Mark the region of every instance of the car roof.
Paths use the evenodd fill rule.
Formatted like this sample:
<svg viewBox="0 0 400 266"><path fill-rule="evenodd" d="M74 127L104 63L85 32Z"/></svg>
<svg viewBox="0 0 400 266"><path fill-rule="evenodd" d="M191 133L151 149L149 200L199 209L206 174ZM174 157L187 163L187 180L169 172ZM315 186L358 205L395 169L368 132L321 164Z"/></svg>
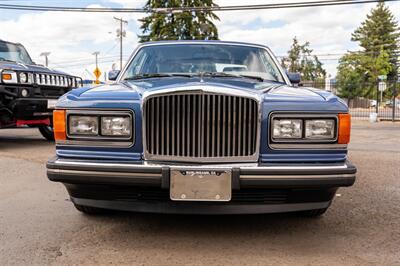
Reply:
<svg viewBox="0 0 400 266"><path fill-rule="evenodd" d="M7 41L0 39L0 42L12 44L17 45L23 46L22 45L21 43L18 43Z"/></svg>
<svg viewBox="0 0 400 266"><path fill-rule="evenodd" d="M259 44L242 42L229 41L213 40L167 40L165 41L157 41L145 42L140 45L144 45L169 44L181 44L183 43L200 44L208 43L213 44L225 44L249 46L261 47L269 49L269 47L268 46Z"/></svg>

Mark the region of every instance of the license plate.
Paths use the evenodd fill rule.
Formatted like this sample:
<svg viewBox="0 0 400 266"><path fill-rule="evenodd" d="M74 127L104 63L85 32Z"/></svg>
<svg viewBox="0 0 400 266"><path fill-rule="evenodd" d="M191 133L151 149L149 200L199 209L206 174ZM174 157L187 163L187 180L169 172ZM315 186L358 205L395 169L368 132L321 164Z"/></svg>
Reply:
<svg viewBox="0 0 400 266"><path fill-rule="evenodd" d="M56 104L58 100L54 99L48 99L47 102L47 108L50 109L55 109Z"/></svg>
<svg viewBox="0 0 400 266"><path fill-rule="evenodd" d="M230 201L232 193L231 180L231 170L190 170L172 169L170 177L170 196L171 200L180 201Z"/></svg>

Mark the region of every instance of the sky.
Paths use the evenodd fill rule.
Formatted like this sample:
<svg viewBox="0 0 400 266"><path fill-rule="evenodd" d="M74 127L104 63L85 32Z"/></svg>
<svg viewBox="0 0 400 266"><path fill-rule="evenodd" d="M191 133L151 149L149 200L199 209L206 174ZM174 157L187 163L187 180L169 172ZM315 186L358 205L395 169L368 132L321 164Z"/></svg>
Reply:
<svg viewBox="0 0 400 266"><path fill-rule="evenodd" d="M124 61L128 58L138 43L137 35L141 33L139 20L146 14L106 13L35 12L31 11L16 11L0 9L0 39L9 41L22 43L26 48L35 62L39 64L44 64L44 58L39 55L43 52L51 52L49 59L49 66L87 79L94 79L95 59L92 52L99 51L99 66L102 73L108 72L114 63L119 65L119 43L116 37L116 31L119 25L112 17L123 17L128 23L124 40ZM376 4L362 4L327 7L313 7L309 8L216 12L221 20L215 22L218 28L220 39L227 41L237 41L261 44L269 46L277 57L285 55L289 49L293 38L297 37L301 43L309 41L314 54L318 54L327 71L333 78L336 74L337 60L344 52L359 50L357 43L351 42L351 33L365 20L367 15ZM145 0L40 0L33 1L15 0L0 0L0 4L23 4L57 6L102 7L143 7ZM244 2L239 0L214 0L219 6L230 5L257 4L296 2L305 0L253 0ZM400 21L400 1L387 3L397 20Z"/></svg>

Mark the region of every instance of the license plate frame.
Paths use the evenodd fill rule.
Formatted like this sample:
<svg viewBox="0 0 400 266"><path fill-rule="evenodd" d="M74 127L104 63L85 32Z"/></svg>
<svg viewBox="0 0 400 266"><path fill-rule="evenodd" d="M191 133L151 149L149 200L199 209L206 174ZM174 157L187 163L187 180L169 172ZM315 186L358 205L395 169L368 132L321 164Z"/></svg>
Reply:
<svg viewBox="0 0 400 266"><path fill-rule="evenodd" d="M227 202L231 200L232 196L232 173L231 169L217 169L219 170L211 169L171 169L170 174L170 199L174 201L190 201Z"/></svg>

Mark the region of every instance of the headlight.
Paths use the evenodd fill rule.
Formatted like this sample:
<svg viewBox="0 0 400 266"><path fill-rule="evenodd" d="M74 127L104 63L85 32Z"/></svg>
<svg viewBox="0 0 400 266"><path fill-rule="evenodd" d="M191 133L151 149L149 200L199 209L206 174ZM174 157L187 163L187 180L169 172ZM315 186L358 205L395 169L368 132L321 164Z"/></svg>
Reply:
<svg viewBox="0 0 400 266"><path fill-rule="evenodd" d="M345 114L294 114L289 113L285 114L274 114L271 116L270 133L270 141L278 145L288 144L292 145L312 143L315 144L322 144L338 142L341 144L345 142L348 143L348 138L343 137L343 139L339 142L340 132L339 132L343 125L350 123L340 123L341 117L345 117ZM348 132L347 128L345 131ZM346 135L347 133L342 135Z"/></svg>
<svg viewBox="0 0 400 266"><path fill-rule="evenodd" d="M25 84L29 84L33 82L33 77L31 73L26 73L23 72L19 73L19 79L20 83Z"/></svg>
<svg viewBox="0 0 400 266"><path fill-rule="evenodd" d="M1 81L5 83L16 83L18 82L17 77L17 73L13 71L2 71L1 74Z"/></svg>
<svg viewBox="0 0 400 266"><path fill-rule="evenodd" d="M300 139L302 136L302 120L300 119L289 119L283 118L281 119L274 119L273 122L273 139Z"/></svg>
<svg viewBox="0 0 400 266"><path fill-rule="evenodd" d="M314 119L312 120L306 120L305 123L305 138L308 139L333 139L335 136L335 120L331 119Z"/></svg>
<svg viewBox="0 0 400 266"><path fill-rule="evenodd" d="M122 145L133 143L134 121L132 114L127 111L112 111L102 110L96 111L92 110L82 111L70 110L66 111L67 123L67 136L72 140L82 138L86 140L103 141L106 145L107 141L112 141L113 145L119 142Z"/></svg>
<svg viewBox="0 0 400 266"><path fill-rule="evenodd" d="M119 117L103 116L105 117L101 117L101 134L104 136L130 136L131 134L131 119L129 116L123 117Z"/></svg>
<svg viewBox="0 0 400 266"><path fill-rule="evenodd" d="M69 117L69 134L72 135L83 135L94 136L98 135L99 131L99 120L97 116L82 116L72 115L70 116Z"/></svg>

